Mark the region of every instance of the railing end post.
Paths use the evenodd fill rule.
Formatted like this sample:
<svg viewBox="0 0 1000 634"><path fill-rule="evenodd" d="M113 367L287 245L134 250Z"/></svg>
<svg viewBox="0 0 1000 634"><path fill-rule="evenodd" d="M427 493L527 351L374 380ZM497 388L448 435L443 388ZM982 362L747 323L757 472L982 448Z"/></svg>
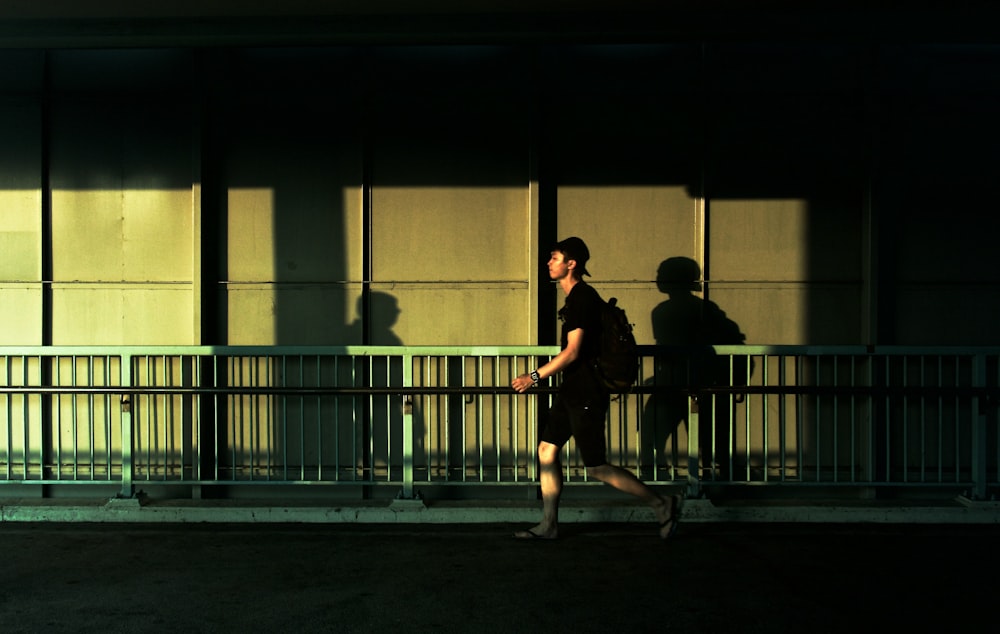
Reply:
<svg viewBox="0 0 1000 634"><path fill-rule="evenodd" d="M426 509L426 505L421 494L418 492L411 491L407 496L405 489L400 491L390 505L390 509L396 512L400 512L421 511Z"/></svg>

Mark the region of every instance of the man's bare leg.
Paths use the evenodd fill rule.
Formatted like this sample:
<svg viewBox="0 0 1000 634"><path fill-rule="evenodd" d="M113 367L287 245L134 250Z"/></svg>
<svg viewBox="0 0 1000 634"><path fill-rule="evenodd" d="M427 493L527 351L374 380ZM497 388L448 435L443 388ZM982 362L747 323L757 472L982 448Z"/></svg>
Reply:
<svg viewBox="0 0 1000 634"><path fill-rule="evenodd" d="M559 458L560 446L543 441L539 443L538 454L540 469L540 483L543 505L542 521L530 529L515 532L514 536L523 539L556 539L558 535L558 511L563 481L563 475Z"/></svg>
<svg viewBox="0 0 1000 634"><path fill-rule="evenodd" d="M657 521L661 528L661 537L665 538L670 536L677 521L676 515L679 509L679 496L673 496L666 498L655 492L639 479L632 472L610 464L606 463L598 466L587 468L588 475L623 492L628 493L641 499L651 506L655 513Z"/></svg>

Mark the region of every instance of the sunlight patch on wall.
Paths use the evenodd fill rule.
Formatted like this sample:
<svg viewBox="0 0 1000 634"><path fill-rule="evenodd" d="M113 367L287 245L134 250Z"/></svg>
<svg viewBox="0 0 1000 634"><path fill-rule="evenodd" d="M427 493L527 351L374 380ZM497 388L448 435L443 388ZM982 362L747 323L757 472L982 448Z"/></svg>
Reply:
<svg viewBox="0 0 1000 634"><path fill-rule="evenodd" d="M51 194L51 342L58 345L110 345L193 344L194 229L192 196L189 189L111 189L56 189Z"/></svg>
<svg viewBox="0 0 1000 634"><path fill-rule="evenodd" d="M36 281L40 279L41 255L41 220L38 211L41 206L40 190L0 190L0 269L0 281Z"/></svg>
<svg viewBox="0 0 1000 634"><path fill-rule="evenodd" d="M709 297L736 319L748 337L748 343L774 342L801 343L807 339L810 299L814 289L811 283L809 202L802 199L714 199L709 202L706 254Z"/></svg>
<svg viewBox="0 0 1000 634"><path fill-rule="evenodd" d="M669 257L680 256L696 258L698 253L698 201L682 186L643 186L565 186L558 189L559 239L575 234L586 241L591 252L590 272L600 281L654 281L659 262Z"/></svg>
<svg viewBox="0 0 1000 634"><path fill-rule="evenodd" d="M228 279L232 281L269 281L274 279L276 270L275 235L275 194L273 188L231 188L228 193L228 224L227 228L228 248Z"/></svg>
<svg viewBox="0 0 1000 634"><path fill-rule="evenodd" d="M52 196L51 232L52 236L52 275L54 281L191 283L193 276L193 234L191 190L172 189L154 190L113 190L53 190Z"/></svg>
<svg viewBox="0 0 1000 634"><path fill-rule="evenodd" d="M409 282L522 280L525 275L524 266L530 228L525 190L519 187L376 187L373 193L373 274L376 281L404 281Z"/></svg>

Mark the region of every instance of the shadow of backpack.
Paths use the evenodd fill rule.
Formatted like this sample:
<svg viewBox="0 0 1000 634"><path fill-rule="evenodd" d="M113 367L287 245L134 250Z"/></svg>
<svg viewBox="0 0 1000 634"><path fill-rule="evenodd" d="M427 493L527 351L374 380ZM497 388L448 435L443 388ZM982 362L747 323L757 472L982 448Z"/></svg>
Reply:
<svg viewBox="0 0 1000 634"><path fill-rule="evenodd" d="M712 370L708 373L711 384L721 386L744 387L748 385L755 368L755 359L751 356L717 356L712 350ZM745 345L746 337L737 323L727 316L725 312L713 304L703 315L701 339L707 345ZM737 392L733 394L735 402L744 402L746 394Z"/></svg>

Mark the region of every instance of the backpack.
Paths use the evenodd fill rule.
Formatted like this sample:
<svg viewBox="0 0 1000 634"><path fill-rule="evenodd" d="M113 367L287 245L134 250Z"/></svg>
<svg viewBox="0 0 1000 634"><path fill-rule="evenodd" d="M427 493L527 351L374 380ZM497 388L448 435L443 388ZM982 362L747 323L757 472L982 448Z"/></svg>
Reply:
<svg viewBox="0 0 1000 634"><path fill-rule="evenodd" d="M617 298L612 298L603 304L601 314L602 331L599 354L595 361L594 365L598 378L610 392L628 392L638 377L639 356L632 325L623 309L617 305Z"/></svg>

